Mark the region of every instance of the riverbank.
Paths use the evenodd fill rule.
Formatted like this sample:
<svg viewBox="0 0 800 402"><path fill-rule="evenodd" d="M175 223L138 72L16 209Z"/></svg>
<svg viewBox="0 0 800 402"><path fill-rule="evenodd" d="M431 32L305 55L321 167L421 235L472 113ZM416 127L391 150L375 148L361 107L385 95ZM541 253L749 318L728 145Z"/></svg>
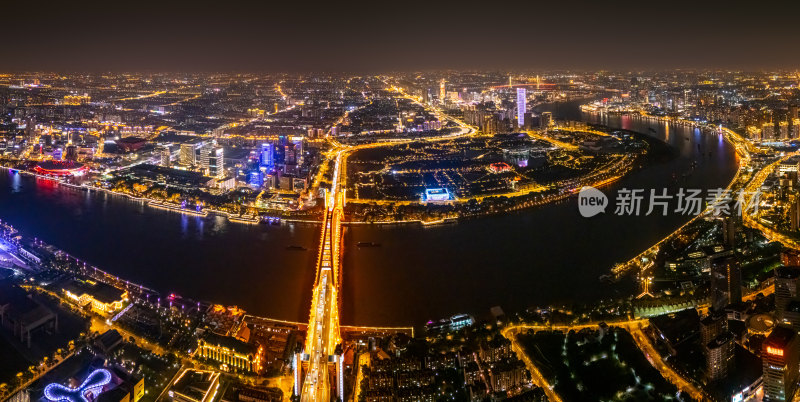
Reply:
<svg viewBox="0 0 800 402"><path fill-rule="evenodd" d="M344 300L343 315L358 322L401 320L435 319L462 311L489 318L488 311L491 306L501 306L504 311L521 311L538 306L572 306L625 298L638 293L638 283L629 277L615 283L598 280L618 263L628 261L686 223L691 218L679 214L639 216L619 216L610 211L588 219L579 215L575 196L551 204L473 219L461 218L456 225L417 226L360 225L345 233L345 244L364 242L380 243L381 247L349 250L344 257L344 291L350 298ZM636 132L653 145L647 159L630 174L603 189L611 201L619 189L642 189L646 195L651 190L686 188L710 189L726 187L738 170L734 148L719 136L696 131L689 127L670 126L625 120L602 121L585 116L586 122L606 125L612 129ZM401 312L384 312L397 306L396 300L408 300L407 294L426 295L428 303L404 303Z"/></svg>
<svg viewBox="0 0 800 402"><path fill-rule="evenodd" d="M719 135L722 135L727 143L734 147L736 154L737 170L724 189L730 191L736 190L735 186L740 179L742 170L748 166L750 160L749 143L740 135L729 129L709 127L704 127L693 121L636 113L635 115L648 120L669 124L676 124L695 129L717 130ZM625 263L616 265L610 270L616 279L631 271L638 271L639 278L646 278L648 270L652 268L652 263L661 245L673 239L689 226L708 215L714 209L710 206L718 201L720 197L709 203L707 207L673 232ZM628 113L618 113L623 116Z"/></svg>
<svg viewBox="0 0 800 402"><path fill-rule="evenodd" d="M149 207L197 217L206 217L212 214L227 218L230 222L240 224L279 224L283 222L288 223L319 223L319 221L312 220L296 219L267 216L245 215L247 214L238 215L222 210L211 208L187 208L180 204L171 203L163 200L153 199L145 197L139 197L126 193L100 187L85 184L77 185L54 177L46 176L26 170L0 165L0 169L16 174L28 175L38 179L47 180L67 188L91 192L103 192L111 195L123 197L129 200L141 202Z"/></svg>
<svg viewBox="0 0 800 402"><path fill-rule="evenodd" d="M589 219L580 217L574 197L533 208L521 209L488 217L460 219L454 224L351 224L344 230L342 325L397 326L422 323L468 311L482 318L493 305L512 313L533 306L593 303L600 299L623 298L637 290L636 282L626 280L612 286L597 280L616 263L627 261L685 223L687 216L656 216L624 217L605 213ZM31 233L118 276L156 289L162 294L176 293L196 300L212 300L223 305L237 305L255 315L302 323L307 319L319 239L319 222L275 225L234 224L222 216L197 217L148 207L143 202L95 191L71 190L50 180L37 180L26 175L0 174L0 216L4 216L23 232ZM673 176L694 172L677 184L690 188L724 188L736 171L733 149L716 135L702 135L685 128L666 128L652 122L654 134L647 123L617 119L606 124L616 129L622 128L646 133L661 144L666 140L671 151L605 187L608 195L621 188L658 189L675 185ZM715 156L698 156L698 144ZM380 247L355 247L359 242L380 244ZM302 246L306 251L286 249L292 245Z"/></svg>

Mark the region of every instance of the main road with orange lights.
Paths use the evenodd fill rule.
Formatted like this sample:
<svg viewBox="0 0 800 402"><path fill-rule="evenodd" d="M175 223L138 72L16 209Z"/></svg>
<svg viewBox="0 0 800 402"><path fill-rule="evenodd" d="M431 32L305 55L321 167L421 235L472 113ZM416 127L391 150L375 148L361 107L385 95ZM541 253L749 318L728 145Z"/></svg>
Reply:
<svg viewBox="0 0 800 402"><path fill-rule="evenodd" d="M761 222L758 215L758 208L751 211L746 211L742 214L743 222L746 226L759 230L765 237L771 241L776 241L781 243L786 247L794 249L800 249L800 243L795 239L780 232L773 227L768 226ZM755 174L753 179L747 186L745 191L749 193L754 193L758 191L766 179L770 176L780 163L798 155L797 151L787 154L771 163L765 166Z"/></svg>
<svg viewBox="0 0 800 402"><path fill-rule="evenodd" d="M325 208L315 283L313 291L309 322L304 352L296 359L295 370L295 391L303 402L318 401L329 402L334 391L338 400L343 400L342 356L337 347L341 342L339 323L340 286L341 276L340 264L341 250L341 221L343 213L344 192L339 190L339 181L344 151L340 151L336 158L331 188L325 198ZM305 377L301 380L302 367L305 367ZM335 375L330 372L333 366Z"/></svg>
<svg viewBox="0 0 800 402"><path fill-rule="evenodd" d="M294 393L299 396L301 401L315 401L328 402L334 394L339 401L344 398L339 312L341 300L340 288L341 276L341 223L345 199L346 161L349 154L358 149L378 147L411 140L392 141L352 146L345 146L332 139L334 147L326 156L335 158L330 190L326 193L320 245L306 340L303 352L295 355L295 382ZM461 132L428 140L440 140L474 133L474 129L455 119L461 128ZM325 171L321 168L312 187L316 187Z"/></svg>

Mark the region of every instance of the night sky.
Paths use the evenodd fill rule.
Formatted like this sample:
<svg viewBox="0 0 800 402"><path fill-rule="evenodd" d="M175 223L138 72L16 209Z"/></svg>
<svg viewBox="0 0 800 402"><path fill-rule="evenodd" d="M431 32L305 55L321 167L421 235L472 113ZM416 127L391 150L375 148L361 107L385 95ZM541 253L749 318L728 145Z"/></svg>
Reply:
<svg viewBox="0 0 800 402"><path fill-rule="evenodd" d="M377 72L436 69L484 69L659 70L675 68L794 69L800 66L800 30L796 22L800 14L798 3L748 2L744 8L729 0L715 5L702 2L525 1L441 2L435 1L311 2L299 0L278 2L263 0L254 4L230 0L211 3L166 1L111 1L5 2L0 8L0 29L3 33L0 61L1 71L190 71Z"/></svg>

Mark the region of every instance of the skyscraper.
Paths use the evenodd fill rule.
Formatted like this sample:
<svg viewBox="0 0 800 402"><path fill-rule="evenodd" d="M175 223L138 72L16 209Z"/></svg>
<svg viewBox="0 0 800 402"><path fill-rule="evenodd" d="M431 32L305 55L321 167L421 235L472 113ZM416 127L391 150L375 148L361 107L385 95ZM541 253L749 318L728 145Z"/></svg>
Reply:
<svg viewBox="0 0 800 402"><path fill-rule="evenodd" d="M728 331L727 317L723 311L712 311L700 321L701 342L704 346L723 333Z"/></svg>
<svg viewBox="0 0 800 402"><path fill-rule="evenodd" d="M734 335L730 332L726 331L717 336L705 345L706 363L706 376L711 381L722 379L727 377L729 372L733 371L735 361L734 357L735 349Z"/></svg>
<svg viewBox="0 0 800 402"><path fill-rule="evenodd" d="M785 321L784 312L790 301L797 299L798 293L798 282L800 279L800 267L796 266L780 267L775 269L775 295L776 317L779 323Z"/></svg>
<svg viewBox="0 0 800 402"><path fill-rule="evenodd" d="M208 164L208 175L214 177L221 178L225 176L224 165L224 149L221 147L213 147L210 151L209 155Z"/></svg>
<svg viewBox="0 0 800 402"><path fill-rule="evenodd" d="M712 309L719 311L723 310L727 305L741 302L742 291L741 290L741 272L739 263L734 256L723 256L713 260L711 264L711 277Z"/></svg>
<svg viewBox="0 0 800 402"><path fill-rule="evenodd" d="M273 157L274 157L273 145L270 143L262 143L259 158L259 165L263 167L271 167L274 165L274 161Z"/></svg>
<svg viewBox="0 0 800 402"><path fill-rule="evenodd" d="M170 167L171 161L171 152L169 147L168 146L164 146L159 149L159 161L161 166L166 167Z"/></svg>
<svg viewBox="0 0 800 402"><path fill-rule="evenodd" d="M519 128L523 128L525 124L526 102L526 88L517 88L517 123Z"/></svg>
<svg viewBox="0 0 800 402"><path fill-rule="evenodd" d="M440 102L444 102L446 95L446 83L445 79L440 80L439 94L439 98Z"/></svg>
<svg viewBox="0 0 800 402"><path fill-rule="evenodd" d="M221 178L225 176L224 167L224 148L211 144L207 144L200 149L200 164L205 174L209 176Z"/></svg>
<svg viewBox="0 0 800 402"><path fill-rule="evenodd" d="M295 163L302 166L303 160L303 137L291 137L290 140L294 147L294 153Z"/></svg>
<svg viewBox="0 0 800 402"><path fill-rule="evenodd" d="M731 215L728 215L722 218L722 224L723 244L731 248L735 248L736 244L737 231L740 226L740 216L730 216L734 214L732 211Z"/></svg>
<svg viewBox="0 0 800 402"><path fill-rule="evenodd" d="M189 166L197 164L196 155L196 148L195 144L185 143L186 144L181 144L180 149L180 162L182 165Z"/></svg>
<svg viewBox="0 0 800 402"><path fill-rule="evenodd" d="M540 128L544 130L548 128L552 123L552 113L550 112L543 112L540 117Z"/></svg>
<svg viewBox="0 0 800 402"><path fill-rule="evenodd" d="M284 157L284 163L287 165L294 165L297 163L296 156L296 148L294 143L289 143L285 146Z"/></svg>
<svg viewBox="0 0 800 402"><path fill-rule="evenodd" d="M800 368L798 364L800 356L797 332L792 329L782 326L778 326L771 332L762 345L763 383L764 394L763 401L791 401L796 391Z"/></svg>
<svg viewBox="0 0 800 402"><path fill-rule="evenodd" d="M206 144L200 148L199 153L199 164L202 170L203 174L209 175L210 157L211 152L214 147L213 144Z"/></svg>

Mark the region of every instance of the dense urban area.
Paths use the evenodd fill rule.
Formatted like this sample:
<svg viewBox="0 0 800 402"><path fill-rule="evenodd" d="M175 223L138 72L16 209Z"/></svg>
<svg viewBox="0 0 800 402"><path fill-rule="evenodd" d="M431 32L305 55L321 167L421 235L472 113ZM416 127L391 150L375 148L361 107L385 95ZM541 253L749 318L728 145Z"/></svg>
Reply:
<svg viewBox="0 0 800 402"><path fill-rule="evenodd" d="M221 217L236 225L313 225L319 233L312 290L307 321L295 322L255 315L208 297L192 298L156 290L161 285L133 282L108 267L99 267L35 234L19 230L14 216L0 216L0 401L171 401L182 402L255 401L543 401L638 400L791 401L800 394L800 78L795 72L744 72L676 70L668 72L476 72L448 71L383 75L269 74L80 74L24 73L0 75L0 174L77 192L96 193L186 217ZM590 191L604 190L673 156L669 146L652 135L657 131L605 125L609 117L647 124L678 138L693 159L661 192L621 188L604 205L606 215L686 215L680 226L658 242L606 270L596 283L619 289L630 283L636 289L589 303L539 305L518 311L463 312L407 327L365 327L340 324L345 249L381 247L379 242L342 243L343 232L354 225L457 225L557 203L574 203L576 213ZM724 189L683 189L700 165L711 163L719 151L691 142L689 136L710 139L733 150L736 167ZM558 112L571 104L583 118Z"/></svg>

